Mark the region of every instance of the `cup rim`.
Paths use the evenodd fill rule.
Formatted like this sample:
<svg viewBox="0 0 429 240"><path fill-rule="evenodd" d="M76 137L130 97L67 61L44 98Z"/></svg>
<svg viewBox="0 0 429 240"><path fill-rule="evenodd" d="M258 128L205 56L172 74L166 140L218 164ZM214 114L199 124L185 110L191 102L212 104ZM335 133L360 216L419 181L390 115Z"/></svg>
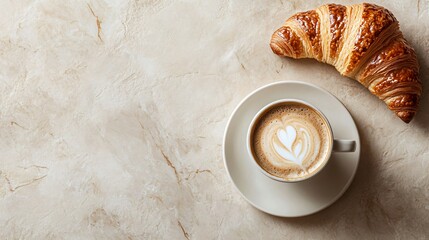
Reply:
<svg viewBox="0 0 429 240"><path fill-rule="evenodd" d="M332 154L334 138L333 133L332 127L328 119L318 108L304 100L293 98L285 98L283 99L279 99L275 101L269 103L263 107L256 113L251 122L248 129L246 137L246 141L247 149L249 156L251 160L262 173L266 176L274 180L285 183L296 183L305 181L311 179L322 171L330 160ZM259 120L259 117L269 109L274 106L282 103L299 103L311 108L322 117L325 121L328 127L330 134L330 141L331 143L327 154L326 155L326 159L322 165L317 169L317 171L308 177L290 181L280 177L274 175L268 172L264 169L257 163L256 158L252 152L251 141L251 133L252 135L257 120Z"/></svg>

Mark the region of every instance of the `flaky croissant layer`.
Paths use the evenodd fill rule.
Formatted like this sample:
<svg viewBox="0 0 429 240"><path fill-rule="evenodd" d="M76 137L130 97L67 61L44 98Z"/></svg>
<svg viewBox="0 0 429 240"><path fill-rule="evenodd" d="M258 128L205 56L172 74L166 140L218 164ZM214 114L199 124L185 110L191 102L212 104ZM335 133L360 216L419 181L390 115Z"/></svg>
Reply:
<svg viewBox="0 0 429 240"><path fill-rule="evenodd" d="M384 101L391 110L406 123L410 122L416 113L422 90L421 82L418 77L419 65L414 50L403 37L398 22L391 12L384 8L373 4L363 3L355 5L347 6L335 4L323 5L314 10L298 13L289 18L272 36L270 46L275 54L295 58L314 58L319 61L333 65L343 75L355 79L370 90L369 91Z"/></svg>

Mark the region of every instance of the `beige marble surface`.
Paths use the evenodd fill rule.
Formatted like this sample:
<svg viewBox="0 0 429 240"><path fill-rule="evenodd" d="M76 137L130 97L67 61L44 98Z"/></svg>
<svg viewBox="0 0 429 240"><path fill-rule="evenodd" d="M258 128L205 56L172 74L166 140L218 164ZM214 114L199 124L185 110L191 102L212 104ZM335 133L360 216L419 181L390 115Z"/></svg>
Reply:
<svg viewBox="0 0 429 240"><path fill-rule="evenodd" d="M420 112L411 124L406 125L389 112L383 103L374 97L356 82L340 76L332 67L309 60L295 61L276 57L267 46L271 33L292 13L317 7L326 1L220 1L174 1L162 0L118 1L1 1L0 28L0 239L306 239L310 238L333 239L424 239L429 237L429 86L429 0L376 1L392 10L401 23L401 28L418 53L424 90ZM295 219L280 219L260 212L249 205L233 187L225 171L221 154L223 133L229 115L243 97L258 87L278 80L300 80L316 84L327 89L343 102L355 118L362 138L362 158L355 180L344 196L335 204L316 215Z"/></svg>

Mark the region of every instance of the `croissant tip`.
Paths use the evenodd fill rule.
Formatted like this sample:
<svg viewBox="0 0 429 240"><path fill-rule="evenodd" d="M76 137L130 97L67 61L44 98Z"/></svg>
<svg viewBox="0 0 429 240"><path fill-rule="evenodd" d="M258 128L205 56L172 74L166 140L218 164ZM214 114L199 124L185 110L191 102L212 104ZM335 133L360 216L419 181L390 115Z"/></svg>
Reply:
<svg viewBox="0 0 429 240"><path fill-rule="evenodd" d="M415 114L415 112L409 111L398 111L394 113L396 113L396 114L403 122L408 123L412 120Z"/></svg>
<svg viewBox="0 0 429 240"><path fill-rule="evenodd" d="M274 54L275 53L277 55L282 55L282 51L281 48L278 47L278 45L272 42L271 41L270 46Z"/></svg>

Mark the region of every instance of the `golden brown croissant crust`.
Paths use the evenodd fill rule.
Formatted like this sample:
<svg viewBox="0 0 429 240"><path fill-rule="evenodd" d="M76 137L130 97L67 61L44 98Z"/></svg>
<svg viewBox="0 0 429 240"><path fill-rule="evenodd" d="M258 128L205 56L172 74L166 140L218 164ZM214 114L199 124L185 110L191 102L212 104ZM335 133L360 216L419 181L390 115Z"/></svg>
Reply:
<svg viewBox="0 0 429 240"><path fill-rule="evenodd" d="M416 113L422 89L421 83L418 77L419 65L414 51L404 38L399 28L399 23L391 12L384 8L373 4L364 3L348 6L333 4L323 5L316 9L295 14L286 21L283 26L273 33L270 45L275 54L296 58L314 58L320 61L333 65L341 74L357 80L375 95L385 102L392 111L405 122L409 123Z"/></svg>

